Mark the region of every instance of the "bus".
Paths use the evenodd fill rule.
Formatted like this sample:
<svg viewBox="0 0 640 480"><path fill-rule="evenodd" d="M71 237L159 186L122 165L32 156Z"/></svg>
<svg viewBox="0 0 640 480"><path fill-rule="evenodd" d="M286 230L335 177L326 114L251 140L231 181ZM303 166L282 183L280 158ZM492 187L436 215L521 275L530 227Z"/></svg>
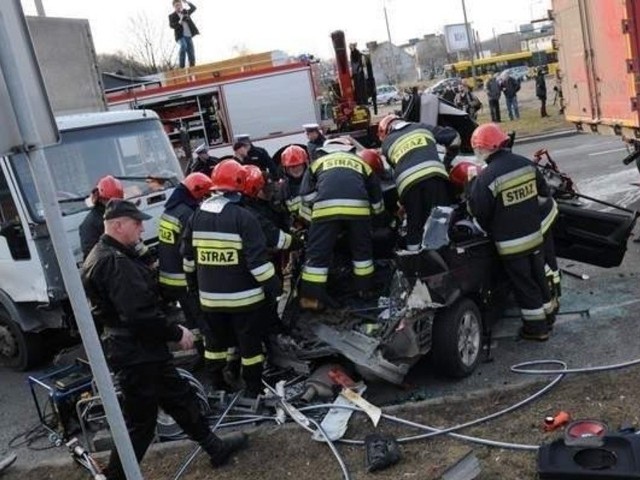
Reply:
<svg viewBox="0 0 640 480"><path fill-rule="evenodd" d="M543 68L546 74L556 75L558 67L558 61L557 50L549 48L544 50L532 52L526 51L493 56L474 60L476 75L474 80L472 77L472 68L470 60L464 60L451 64L444 65L446 77L459 77L464 79L468 86L473 88L477 87L481 88L492 75L500 72L508 68L523 66L530 67L530 77L535 76L535 73L538 68Z"/></svg>

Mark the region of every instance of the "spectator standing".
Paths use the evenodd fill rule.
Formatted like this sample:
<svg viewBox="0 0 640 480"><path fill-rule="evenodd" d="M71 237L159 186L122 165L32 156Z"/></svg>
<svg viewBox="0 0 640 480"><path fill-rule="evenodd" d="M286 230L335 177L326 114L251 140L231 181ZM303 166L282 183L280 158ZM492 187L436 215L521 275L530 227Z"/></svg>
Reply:
<svg viewBox="0 0 640 480"><path fill-rule="evenodd" d="M179 46L179 64L180 68L184 68L186 59L188 56L189 66L191 67L195 66L195 52L192 38L200 33L190 16L196 11L195 5L190 2L186 2L189 8L185 9L182 0L173 0L174 12L169 15L169 25L174 31L175 39Z"/></svg>
<svg viewBox="0 0 640 480"><path fill-rule="evenodd" d="M504 94L508 113L510 120L519 119L520 117L518 104L517 93L520 89L520 82L510 75L508 74L503 78L502 85L502 90Z"/></svg>
<svg viewBox="0 0 640 480"><path fill-rule="evenodd" d="M539 68L537 72L536 81L536 94L537 98L541 101L540 113L543 118L548 116L546 109L547 93L546 82L544 72L542 68Z"/></svg>
<svg viewBox="0 0 640 480"><path fill-rule="evenodd" d="M487 82L486 89L488 100L491 118L492 122L498 123L501 122L500 107L499 101L501 94L501 88L495 73Z"/></svg>

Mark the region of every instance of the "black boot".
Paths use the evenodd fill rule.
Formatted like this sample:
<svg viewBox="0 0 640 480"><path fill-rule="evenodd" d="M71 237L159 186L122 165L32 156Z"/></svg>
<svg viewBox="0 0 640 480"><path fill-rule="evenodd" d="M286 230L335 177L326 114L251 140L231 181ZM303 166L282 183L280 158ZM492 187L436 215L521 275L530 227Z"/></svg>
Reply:
<svg viewBox="0 0 640 480"><path fill-rule="evenodd" d="M234 453L246 447L248 440L248 436L242 432L233 432L222 437L212 434L210 438L201 445L209 456L211 465L215 468L224 465Z"/></svg>
<svg viewBox="0 0 640 480"><path fill-rule="evenodd" d="M520 330L519 335L521 339L535 341L544 342L548 340L550 336L549 331L549 327L546 320L542 321L527 321L525 320Z"/></svg>

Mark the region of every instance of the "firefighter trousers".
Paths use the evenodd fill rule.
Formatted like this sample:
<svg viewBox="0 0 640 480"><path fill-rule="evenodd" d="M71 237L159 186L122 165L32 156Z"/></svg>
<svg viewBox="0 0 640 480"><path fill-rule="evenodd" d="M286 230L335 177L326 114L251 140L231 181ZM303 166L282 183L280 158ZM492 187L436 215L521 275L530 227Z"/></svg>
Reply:
<svg viewBox="0 0 640 480"><path fill-rule="evenodd" d="M123 367L114 372L123 394L122 405L128 430L138 463L145 454L154 436L157 422L158 406L173 417L180 427L195 441L202 444L208 442L213 435L210 431L207 420L203 416L195 396L188 382L180 377L175 367L168 362L152 362ZM116 448L112 450L106 471L108 480L126 480Z"/></svg>
<svg viewBox="0 0 640 480"><path fill-rule="evenodd" d="M321 300L326 297L326 285L333 252L338 236L342 231L346 231L352 258L353 271L356 281L356 287L360 290L366 290L370 288L374 271L371 218L367 217L344 220L331 220L319 222L312 222L309 229L305 253L306 259L302 272L301 292L303 297L317 298Z"/></svg>
<svg viewBox="0 0 640 480"><path fill-rule="evenodd" d="M547 315L551 306L551 296L545 275L545 258L542 250L537 250L529 254L520 256L503 256L502 260L505 270L511 282L516 301L521 310L524 328L531 332L544 333L548 332Z"/></svg>
<svg viewBox="0 0 640 480"><path fill-rule="evenodd" d="M553 236L551 231L548 231L544 237L545 272L547 280L554 303L558 304L558 300L561 295L561 278L560 271L556 256Z"/></svg>
<svg viewBox="0 0 640 480"><path fill-rule="evenodd" d="M204 315L211 334L210 341L207 346L209 356L207 364L214 388L221 388L225 385L223 373L226 365L229 353L229 349L237 345L239 351L242 370L242 377L246 386L246 395L255 396L262 391L262 374L265 358L262 345L265 331L265 306L262 302L253 310L232 313L224 312L205 312Z"/></svg>
<svg viewBox="0 0 640 480"><path fill-rule="evenodd" d="M423 237L424 227L432 209L438 206L452 205L453 201L448 180L441 177L430 177L410 187L402 196L401 201L406 213L407 223L406 248L409 250L419 250Z"/></svg>

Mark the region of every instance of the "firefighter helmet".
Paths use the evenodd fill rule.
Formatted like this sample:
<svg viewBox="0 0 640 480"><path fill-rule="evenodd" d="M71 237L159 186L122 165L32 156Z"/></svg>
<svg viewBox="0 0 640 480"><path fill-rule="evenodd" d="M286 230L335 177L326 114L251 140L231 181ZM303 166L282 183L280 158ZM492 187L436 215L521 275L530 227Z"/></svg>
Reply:
<svg viewBox="0 0 640 480"><path fill-rule="evenodd" d="M479 173L480 167L475 163L467 161L461 161L454 166L451 170L449 176L451 182L457 189L463 190L466 184Z"/></svg>
<svg viewBox="0 0 640 480"><path fill-rule="evenodd" d="M243 166L235 160L228 159L222 161L214 167L211 177L212 183L210 189L215 191L238 192L243 192L246 176L246 172Z"/></svg>
<svg viewBox="0 0 640 480"><path fill-rule="evenodd" d="M199 172L194 172L185 177L182 183L188 190L194 198L200 200L208 193L211 188L212 182L211 178L203 173Z"/></svg>
<svg viewBox="0 0 640 480"><path fill-rule="evenodd" d="M471 145L474 150L482 150L492 152L500 148L504 147L509 140L509 138L496 123L486 123L481 125L475 129L471 137Z"/></svg>
<svg viewBox="0 0 640 480"><path fill-rule="evenodd" d="M383 141L386 137L388 133L390 127L393 122L400 119L399 115L393 114L388 114L379 122L378 127L378 137L380 141Z"/></svg>
<svg viewBox="0 0 640 480"><path fill-rule="evenodd" d="M245 169L246 175L244 186L242 193L252 198L257 196L260 191L264 188L265 184L265 180L264 175L260 168L254 165L245 165L243 168Z"/></svg>
<svg viewBox="0 0 640 480"><path fill-rule="evenodd" d="M120 181L112 176L108 175L99 180L97 184L98 197L103 200L118 199L124 199L124 192L123 187Z"/></svg>
<svg viewBox="0 0 640 480"><path fill-rule="evenodd" d="M304 148L297 145L289 145L283 152L281 156L281 162L282 166L286 168L293 167L306 164L308 161L308 156L307 152Z"/></svg>
<svg viewBox="0 0 640 480"><path fill-rule="evenodd" d="M382 160L380 155L376 149L364 149L357 154L362 158L362 160L370 166L375 173L379 175L384 172L384 168Z"/></svg>

